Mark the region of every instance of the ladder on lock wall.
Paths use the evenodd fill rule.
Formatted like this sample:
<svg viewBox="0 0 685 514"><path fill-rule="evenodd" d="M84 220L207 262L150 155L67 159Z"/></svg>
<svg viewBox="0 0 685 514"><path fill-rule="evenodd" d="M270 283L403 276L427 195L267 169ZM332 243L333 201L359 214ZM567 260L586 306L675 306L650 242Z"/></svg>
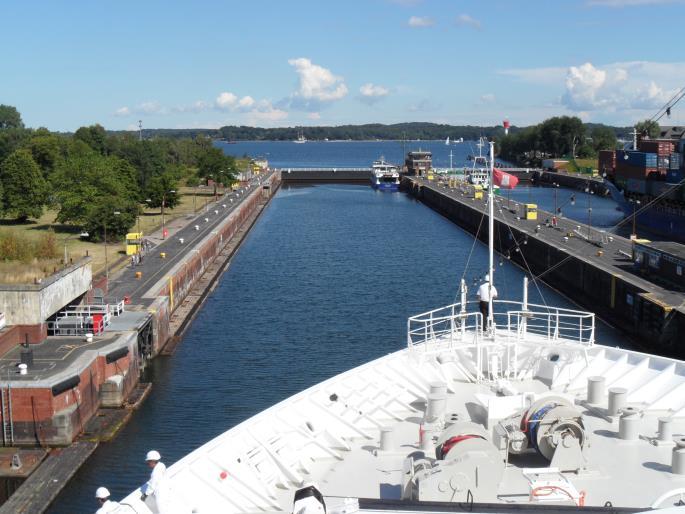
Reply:
<svg viewBox="0 0 685 514"><path fill-rule="evenodd" d="M0 387L0 407L2 411L3 439L3 444L5 447L12 446L14 441L11 396L11 387L8 382L6 387L4 386Z"/></svg>

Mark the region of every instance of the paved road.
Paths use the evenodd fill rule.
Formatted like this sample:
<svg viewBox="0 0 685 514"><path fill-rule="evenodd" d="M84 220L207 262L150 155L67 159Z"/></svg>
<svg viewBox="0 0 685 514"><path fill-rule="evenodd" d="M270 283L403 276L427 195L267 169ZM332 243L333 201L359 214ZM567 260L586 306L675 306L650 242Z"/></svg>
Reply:
<svg viewBox="0 0 685 514"><path fill-rule="evenodd" d="M634 273L632 258L632 243L629 239L609 233L568 218L558 218L557 227L545 224L546 219L552 220L553 214L539 209L537 221L518 219L519 203L514 201L509 202L506 198L496 195L495 218L505 222L531 237L544 241L575 257L579 258L611 273L618 275L642 289L653 294L654 298L669 306L685 308L685 294L669 290ZM465 201L484 213L487 213L487 196L482 200L472 200L466 193L466 188L449 189L446 184L441 184L421 178L411 177L417 182L461 201ZM488 225L484 225L482 229L486 234ZM515 246L512 242L512 252ZM601 255L597 254L601 249Z"/></svg>
<svg viewBox="0 0 685 514"><path fill-rule="evenodd" d="M195 216L190 216L184 219L176 220L168 225L169 233L166 239L153 235L147 238L157 245L145 254L142 263L136 266L127 265L118 275L110 279L110 285L107 297L114 302L128 296L133 304L147 304L152 300L141 298L189 252L193 250L196 243L206 236L239 205L241 201L264 182L270 175L265 175L253 179L249 186L220 197L218 201L208 204L206 210ZM142 279L136 279L134 272L142 272ZM165 260L160 257L161 252L166 254ZM200 229L195 229L196 224ZM182 244L179 239L184 239Z"/></svg>

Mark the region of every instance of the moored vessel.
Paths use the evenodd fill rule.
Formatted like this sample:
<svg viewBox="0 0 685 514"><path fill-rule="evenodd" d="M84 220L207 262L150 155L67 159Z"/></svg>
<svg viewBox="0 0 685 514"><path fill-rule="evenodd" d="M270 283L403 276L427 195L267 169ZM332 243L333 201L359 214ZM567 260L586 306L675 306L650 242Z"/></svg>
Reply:
<svg viewBox="0 0 685 514"><path fill-rule="evenodd" d="M373 188L386 191L399 191L400 177L398 167L385 161L383 156L380 159L373 162L371 169L370 181Z"/></svg>

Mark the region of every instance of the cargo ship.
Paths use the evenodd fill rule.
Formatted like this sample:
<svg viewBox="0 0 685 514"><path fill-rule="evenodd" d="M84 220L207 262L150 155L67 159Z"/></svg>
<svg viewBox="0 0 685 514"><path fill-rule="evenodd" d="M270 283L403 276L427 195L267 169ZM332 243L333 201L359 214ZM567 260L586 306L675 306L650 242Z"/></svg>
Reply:
<svg viewBox="0 0 685 514"><path fill-rule="evenodd" d="M627 217L634 218L636 227L648 231L652 235L657 236L673 241L685 242L685 188L683 184L685 177L685 170L683 166L683 153L685 149L685 139L664 138L656 139L641 138L636 140L629 150L601 151L599 155L599 168L602 173L614 187L609 187L613 197ZM685 135L685 128L679 135Z"/></svg>

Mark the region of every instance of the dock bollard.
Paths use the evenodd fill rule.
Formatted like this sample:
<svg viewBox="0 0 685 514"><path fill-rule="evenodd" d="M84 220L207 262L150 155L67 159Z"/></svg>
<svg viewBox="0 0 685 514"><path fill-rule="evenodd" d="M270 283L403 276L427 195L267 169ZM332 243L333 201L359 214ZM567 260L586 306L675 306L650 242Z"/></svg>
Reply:
<svg viewBox="0 0 685 514"><path fill-rule="evenodd" d="M136 272L135 273L135 277L138 281L139 280L142 278L142 272L138 271Z"/></svg>
<svg viewBox="0 0 685 514"><path fill-rule="evenodd" d="M166 253L164 252L160 252L160 257L161 259L165 259L166 257Z"/></svg>
<svg viewBox="0 0 685 514"><path fill-rule="evenodd" d="M184 244L184 238L179 238L179 242L180 244Z"/></svg>

